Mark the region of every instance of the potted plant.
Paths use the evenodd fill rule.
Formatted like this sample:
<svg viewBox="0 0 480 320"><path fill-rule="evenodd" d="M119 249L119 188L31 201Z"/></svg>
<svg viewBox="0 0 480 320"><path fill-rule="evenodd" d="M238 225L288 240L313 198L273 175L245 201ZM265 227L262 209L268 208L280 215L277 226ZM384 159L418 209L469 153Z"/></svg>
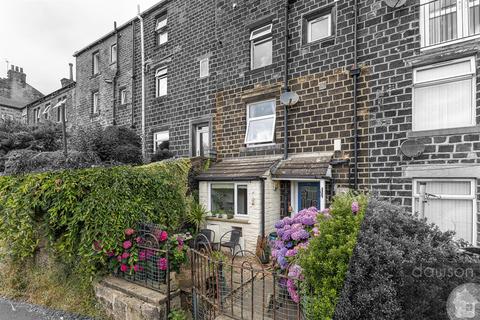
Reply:
<svg viewBox="0 0 480 320"><path fill-rule="evenodd" d="M227 215L227 219L233 219L234 218L234 214L232 213L228 213Z"/></svg>

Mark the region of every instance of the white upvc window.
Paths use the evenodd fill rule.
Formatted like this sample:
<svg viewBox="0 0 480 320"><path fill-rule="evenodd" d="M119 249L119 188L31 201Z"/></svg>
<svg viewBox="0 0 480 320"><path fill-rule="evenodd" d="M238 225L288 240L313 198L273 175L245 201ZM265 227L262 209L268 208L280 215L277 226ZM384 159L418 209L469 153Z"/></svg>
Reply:
<svg viewBox="0 0 480 320"><path fill-rule="evenodd" d="M209 196L208 209L211 213L216 214L236 215L234 216L244 217L248 215L248 185L245 183L212 182L209 189L210 194Z"/></svg>
<svg viewBox="0 0 480 320"><path fill-rule="evenodd" d="M480 0L421 0L420 11L420 21L421 43L422 47L425 47L450 42L459 39L473 37L480 34Z"/></svg>
<svg viewBox="0 0 480 320"><path fill-rule="evenodd" d="M209 58L205 58L200 60L200 78L208 77L209 75Z"/></svg>
<svg viewBox="0 0 480 320"><path fill-rule="evenodd" d="M249 145L263 143L272 143L274 140L275 125L276 117L276 100L268 100L266 101L252 103L247 105L247 124L245 140L245 144Z"/></svg>
<svg viewBox="0 0 480 320"><path fill-rule="evenodd" d="M194 129L195 133L194 142L194 155L197 156L201 156L203 157L208 155L209 154L210 144L210 127L208 123L204 123L206 124L200 124L195 126Z"/></svg>
<svg viewBox="0 0 480 320"><path fill-rule="evenodd" d="M49 119L49 114L51 107L51 103L47 103L44 108L43 115L44 115L44 119L47 120Z"/></svg>
<svg viewBox="0 0 480 320"><path fill-rule="evenodd" d="M425 194L424 215L428 222L437 224L442 231L455 231L455 238L461 238L475 245L476 243L476 211L476 180L472 179L413 179L413 213L420 213L420 184L425 182Z"/></svg>
<svg viewBox="0 0 480 320"><path fill-rule="evenodd" d="M170 131L166 130L165 131L161 131L153 133L153 152L156 153L157 151L161 151L167 149L169 149L169 132Z"/></svg>
<svg viewBox="0 0 480 320"><path fill-rule="evenodd" d="M99 112L99 92L97 91L92 94L92 113L94 114L98 114Z"/></svg>
<svg viewBox="0 0 480 320"><path fill-rule="evenodd" d="M117 60L117 45L116 43L112 45L110 51L110 61L111 63L115 63Z"/></svg>
<svg viewBox="0 0 480 320"><path fill-rule="evenodd" d="M38 107L34 109L33 112L34 117L33 118L33 123L35 124L40 122L40 107Z"/></svg>
<svg viewBox="0 0 480 320"><path fill-rule="evenodd" d="M99 52L94 52L92 56L92 69L93 75L95 75L99 73Z"/></svg>
<svg viewBox="0 0 480 320"><path fill-rule="evenodd" d="M167 95L168 75L168 69L166 68L161 68L156 71L155 77L156 89L156 97L159 97Z"/></svg>
<svg viewBox="0 0 480 320"><path fill-rule="evenodd" d="M428 66L416 68L413 72L413 131L441 129L471 126L476 124L475 116L476 114L476 66L474 57L468 57L447 62L435 64Z"/></svg>
<svg viewBox="0 0 480 320"><path fill-rule="evenodd" d="M125 88L120 90L120 104L123 105L127 103L127 90Z"/></svg>
<svg viewBox="0 0 480 320"><path fill-rule="evenodd" d="M325 38L332 36L332 14L330 13L328 14L313 18L307 21L307 42L309 43Z"/></svg>
<svg viewBox="0 0 480 320"><path fill-rule="evenodd" d="M270 65L272 64L272 24L268 24L268 25L258 28L252 31L250 36L251 48L251 70L255 69Z"/></svg>
<svg viewBox="0 0 480 320"><path fill-rule="evenodd" d="M167 14L165 14L156 19L156 24L155 29L157 41L157 45L161 45L168 42L168 37L167 24L168 20L167 18Z"/></svg>

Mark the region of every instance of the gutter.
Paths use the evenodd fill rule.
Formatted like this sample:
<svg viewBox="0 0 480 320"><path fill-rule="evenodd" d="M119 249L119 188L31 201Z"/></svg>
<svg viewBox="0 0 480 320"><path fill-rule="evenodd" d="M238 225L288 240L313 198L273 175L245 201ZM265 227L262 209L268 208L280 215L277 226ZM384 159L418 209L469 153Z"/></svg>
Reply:
<svg viewBox="0 0 480 320"><path fill-rule="evenodd" d="M353 107L354 115L353 114L354 129L354 189L358 191L358 152L359 154L358 145L359 140L358 129L358 104L357 100L358 92L358 79L360 75L360 70L358 67L357 44L358 22L358 0L355 0L354 5L355 14L354 17L354 34L353 38L354 54L354 60L352 69L350 70L350 74L353 79Z"/></svg>
<svg viewBox="0 0 480 320"><path fill-rule="evenodd" d="M144 22L142 17L140 13L140 8L138 5L138 13L137 18L139 19L140 23L141 48L141 130L142 150L142 154L144 161L146 158L145 132L145 61L144 38Z"/></svg>

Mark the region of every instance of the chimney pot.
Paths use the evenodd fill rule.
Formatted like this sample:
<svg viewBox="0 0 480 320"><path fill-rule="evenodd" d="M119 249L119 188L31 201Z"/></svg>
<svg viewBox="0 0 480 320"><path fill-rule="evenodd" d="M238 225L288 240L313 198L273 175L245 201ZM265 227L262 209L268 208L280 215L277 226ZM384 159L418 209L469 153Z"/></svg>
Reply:
<svg viewBox="0 0 480 320"><path fill-rule="evenodd" d="M16 73L17 72L19 72L19 67L17 65L15 68Z"/></svg>
<svg viewBox="0 0 480 320"><path fill-rule="evenodd" d="M11 70L14 71L15 69L15 67L12 63L11 68Z"/></svg>
<svg viewBox="0 0 480 320"><path fill-rule="evenodd" d="M20 68L20 72L23 73L23 68Z"/></svg>
<svg viewBox="0 0 480 320"><path fill-rule="evenodd" d="M73 81L73 63L69 63L70 76L70 80Z"/></svg>

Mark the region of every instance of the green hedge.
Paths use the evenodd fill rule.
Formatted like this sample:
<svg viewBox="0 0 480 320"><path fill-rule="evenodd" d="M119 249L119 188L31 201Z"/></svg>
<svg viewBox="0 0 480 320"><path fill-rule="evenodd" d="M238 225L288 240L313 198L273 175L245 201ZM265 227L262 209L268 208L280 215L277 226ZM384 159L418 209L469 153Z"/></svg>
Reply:
<svg viewBox="0 0 480 320"><path fill-rule="evenodd" d="M330 209L331 219L319 219L317 226L319 235L311 239L307 250L300 252L299 263L303 270L304 280L302 284L302 295L306 297L304 301L308 319L332 319L336 304L339 298L352 254L356 244L357 238L367 205L368 199L366 195L362 194L356 195L352 191L335 197ZM358 212L353 212L352 205L355 201L358 205Z"/></svg>
<svg viewBox="0 0 480 320"><path fill-rule="evenodd" d="M7 253L17 260L33 256L41 240L47 238L49 246L60 260L86 276L90 276L105 267L105 257L92 251L92 242L97 241L106 247L115 247L119 242L126 227L136 227L136 223L143 220L168 226L168 231L176 231L184 220L187 205L186 198L190 160L177 160L157 163L139 167L122 166L120 167L73 170L16 176L0 177L0 239L7 247Z"/></svg>

